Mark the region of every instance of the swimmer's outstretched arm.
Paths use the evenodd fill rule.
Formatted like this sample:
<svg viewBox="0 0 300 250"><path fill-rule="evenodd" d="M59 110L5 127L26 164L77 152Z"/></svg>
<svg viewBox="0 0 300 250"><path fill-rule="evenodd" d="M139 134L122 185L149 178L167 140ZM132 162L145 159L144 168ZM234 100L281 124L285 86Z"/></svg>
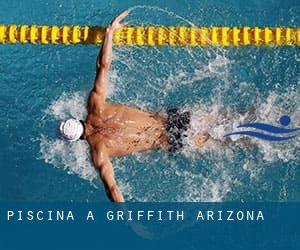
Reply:
<svg viewBox="0 0 300 250"><path fill-rule="evenodd" d="M124 202L124 199L122 194L116 182L114 175L114 170L105 146L103 143L100 145L96 146L92 153L92 159L95 166L99 171L100 177L105 187L107 195L111 201L116 202Z"/></svg>
<svg viewBox="0 0 300 250"><path fill-rule="evenodd" d="M103 98L103 101L105 101L107 93L107 75L111 64L112 58L112 50L113 38L114 32L118 29L122 28L128 24L129 23L119 23L130 13L127 11L125 11L113 20L106 30L104 42L96 61L96 76L94 84L94 91Z"/></svg>

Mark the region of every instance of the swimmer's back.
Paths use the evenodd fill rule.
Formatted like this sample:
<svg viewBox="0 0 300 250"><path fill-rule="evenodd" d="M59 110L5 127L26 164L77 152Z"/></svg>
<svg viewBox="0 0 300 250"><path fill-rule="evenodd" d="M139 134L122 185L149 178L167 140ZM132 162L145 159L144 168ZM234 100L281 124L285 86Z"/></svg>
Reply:
<svg viewBox="0 0 300 250"><path fill-rule="evenodd" d="M90 112L86 121L90 124L97 130L97 128L101 129L101 138L99 137L100 133L95 133L93 136L98 138L88 141L94 143L100 142L100 140L104 142L111 156L120 156L136 152L138 152L165 146L166 142L165 128L165 124L163 119L151 113L123 105L117 104L103 103L101 108L97 108L93 110L89 110Z"/></svg>

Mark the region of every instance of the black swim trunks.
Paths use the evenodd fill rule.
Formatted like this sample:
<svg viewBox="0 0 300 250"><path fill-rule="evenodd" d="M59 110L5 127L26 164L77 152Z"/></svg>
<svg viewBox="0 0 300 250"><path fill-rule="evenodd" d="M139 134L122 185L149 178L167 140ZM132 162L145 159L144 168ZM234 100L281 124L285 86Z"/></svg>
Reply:
<svg viewBox="0 0 300 250"><path fill-rule="evenodd" d="M168 136L169 152L174 152L178 151L183 148L183 140L185 136L186 138L186 132L190 127L190 123L191 117L190 112L180 112L178 108L175 108L167 110L168 115L166 129L167 127Z"/></svg>

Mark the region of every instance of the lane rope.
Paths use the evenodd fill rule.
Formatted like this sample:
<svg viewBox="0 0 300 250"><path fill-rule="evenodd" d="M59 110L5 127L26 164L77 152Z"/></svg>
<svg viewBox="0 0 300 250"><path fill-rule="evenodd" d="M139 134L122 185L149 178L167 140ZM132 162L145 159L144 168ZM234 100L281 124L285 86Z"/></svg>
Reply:
<svg viewBox="0 0 300 250"><path fill-rule="evenodd" d="M249 45L256 46L300 46L300 27L188 27L180 26L176 27L172 26L150 26L146 27L138 26L134 27L127 27L115 32L114 37L114 44L118 45L137 46L188 46L192 47L219 46L245 46ZM66 45L89 44L102 44L104 37L106 28L98 26L60 26L13 25L0 25L0 44L15 44L17 43L24 44L28 43L33 44L62 44Z"/></svg>

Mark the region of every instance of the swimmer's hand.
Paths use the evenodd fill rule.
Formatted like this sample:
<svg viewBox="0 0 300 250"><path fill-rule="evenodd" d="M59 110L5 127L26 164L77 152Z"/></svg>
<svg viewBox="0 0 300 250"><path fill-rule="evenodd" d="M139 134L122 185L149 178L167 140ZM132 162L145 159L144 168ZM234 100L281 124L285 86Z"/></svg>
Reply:
<svg viewBox="0 0 300 250"><path fill-rule="evenodd" d="M120 23L124 18L128 16L129 12L127 9L126 11L125 11L115 18L107 28L107 32L115 32L115 31L124 27L129 24L127 23L129 22L121 23Z"/></svg>
<svg viewBox="0 0 300 250"><path fill-rule="evenodd" d="M107 27L105 36L102 47L96 61L96 77L94 83L94 87L92 91L96 93L98 97L98 103L101 107L104 102L105 102L107 94L107 78L109 70L112 60L112 48L113 42L114 32L118 29L125 27L128 23L120 23L129 13L129 11L125 11L113 20L109 26Z"/></svg>

